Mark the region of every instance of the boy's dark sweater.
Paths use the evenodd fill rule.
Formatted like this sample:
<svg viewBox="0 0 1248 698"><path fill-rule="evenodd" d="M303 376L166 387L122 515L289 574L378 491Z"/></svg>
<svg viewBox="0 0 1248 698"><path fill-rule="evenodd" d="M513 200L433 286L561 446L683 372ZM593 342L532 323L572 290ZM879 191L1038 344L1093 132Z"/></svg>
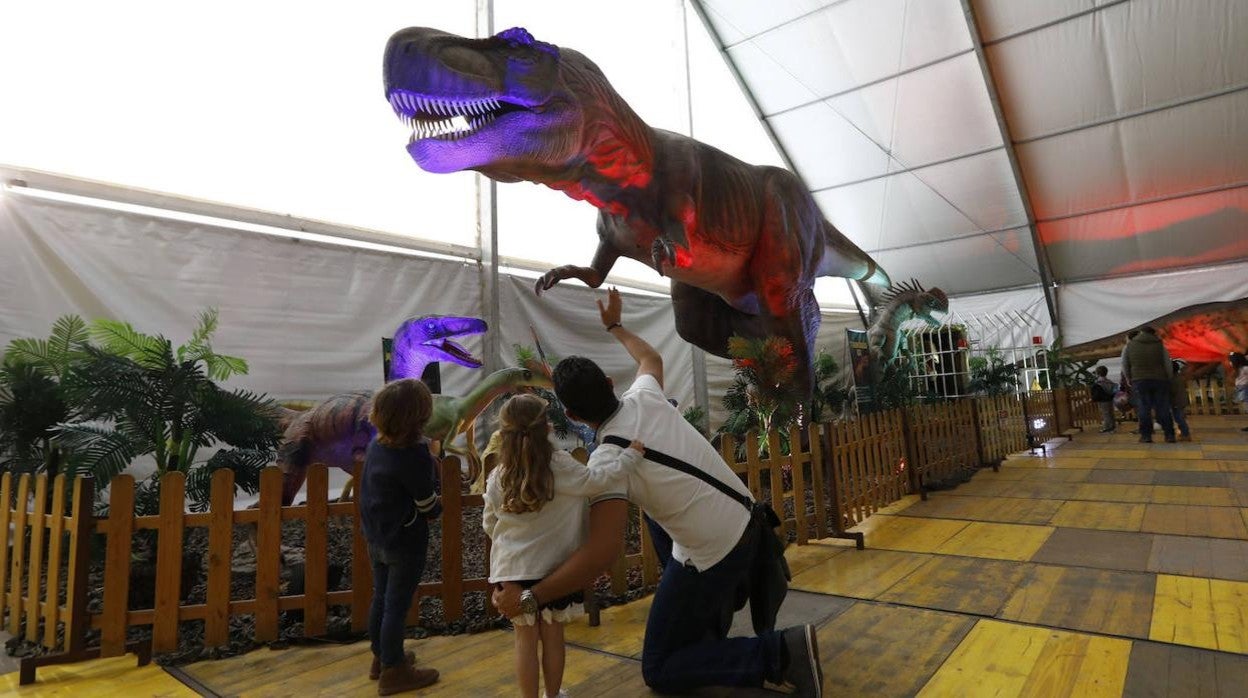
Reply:
<svg viewBox="0 0 1248 698"><path fill-rule="evenodd" d="M442 510L437 494L433 459L425 442L410 448L391 448L380 443L374 438L367 448L359 496L362 526L365 538L369 543L387 550L405 550L427 541L427 519L437 517Z"/></svg>

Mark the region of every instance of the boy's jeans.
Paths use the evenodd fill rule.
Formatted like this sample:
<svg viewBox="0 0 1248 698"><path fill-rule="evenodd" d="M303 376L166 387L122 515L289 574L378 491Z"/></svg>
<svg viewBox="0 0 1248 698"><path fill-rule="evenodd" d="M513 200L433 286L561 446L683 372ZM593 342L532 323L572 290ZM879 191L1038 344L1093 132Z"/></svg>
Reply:
<svg viewBox="0 0 1248 698"><path fill-rule="evenodd" d="M1172 406L1172 413L1173 419L1178 429L1179 433L1186 437L1190 437L1190 430L1185 415L1185 408L1183 407Z"/></svg>
<svg viewBox="0 0 1248 698"><path fill-rule="evenodd" d="M1114 407L1112 401L1097 402L1103 420L1102 431L1113 431L1117 426L1114 414Z"/></svg>
<svg viewBox="0 0 1248 698"><path fill-rule="evenodd" d="M373 578L373 595L370 607L368 629L373 654L379 658L383 667L395 666L404 661L403 640L407 614L412 604L414 595L422 577L427 545L427 538L424 545L416 546L409 550L386 550L370 544L369 549Z"/></svg>

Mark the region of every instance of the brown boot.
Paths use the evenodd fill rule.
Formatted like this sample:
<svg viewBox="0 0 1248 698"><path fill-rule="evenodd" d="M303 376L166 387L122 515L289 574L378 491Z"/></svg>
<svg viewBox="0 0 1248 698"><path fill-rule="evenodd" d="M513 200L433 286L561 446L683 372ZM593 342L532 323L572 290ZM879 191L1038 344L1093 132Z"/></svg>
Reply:
<svg viewBox="0 0 1248 698"><path fill-rule="evenodd" d="M379 656L374 655L372 661L369 673L369 680L378 680L382 670ZM415 666L415 653L409 649L405 654L406 663L411 666Z"/></svg>
<svg viewBox="0 0 1248 698"><path fill-rule="evenodd" d="M384 668L381 673L378 685L378 696L384 696L418 689L434 684L438 679L439 675L436 670L429 668L418 669L406 664Z"/></svg>

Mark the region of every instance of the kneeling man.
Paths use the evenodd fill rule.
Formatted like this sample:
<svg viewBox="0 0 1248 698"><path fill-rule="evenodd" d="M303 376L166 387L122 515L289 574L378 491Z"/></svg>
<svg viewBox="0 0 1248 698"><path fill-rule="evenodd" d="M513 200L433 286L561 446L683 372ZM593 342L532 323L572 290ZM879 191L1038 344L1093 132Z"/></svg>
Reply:
<svg viewBox="0 0 1248 698"><path fill-rule="evenodd" d="M822 696L822 679L814 627L807 624L754 637L727 638L734 611L744 605L757 546L749 512L739 502L696 477L648 459L626 472L626 491L603 492L591 499L590 530L586 543L561 566L528 591L511 584L494 593L495 605L508 617L582 588L608 569L623 549L629 500L636 504L670 536L671 546L660 581L648 617L642 655L643 678L648 686L660 692L678 692L704 686L734 686L784 688L799 696ZM647 448L678 458L747 497L750 492L704 437L670 404L662 391L663 367L661 356L648 344L620 324L622 301L617 290L611 289L606 306L598 302L602 323L639 365L633 385L617 400L612 382L594 362L580 356L561 360L553 374L556 393L571 418L595 428L598 442L587 467L617 467L623 449L603 440L610 436L643 440Z"/></svg>

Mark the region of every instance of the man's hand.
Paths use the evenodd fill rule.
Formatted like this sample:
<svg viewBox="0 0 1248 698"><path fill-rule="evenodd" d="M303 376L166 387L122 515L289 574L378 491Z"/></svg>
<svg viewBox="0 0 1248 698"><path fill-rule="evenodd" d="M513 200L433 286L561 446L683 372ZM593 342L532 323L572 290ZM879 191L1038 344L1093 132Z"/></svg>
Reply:
<svg viewBox="0 0 1248 698"><path fill-rule="evenodd" d="M645 448L644 443L637 439L633 439L629 445L629 449L630 448L644 454Z"/></svg>
<svg viewBox="0 0 1248 698"><path fill-rule="evenodd" d="M492 600L494 605L504 617L510 618L520 615L520 596L523 589L520 585L512 582L504 582L496 586L492 594Z"/></svg>
<svg viewBox="0 0 1248 698"><path fill-rule="evenodd" d="M613 287L608 290L608 299L605 307L601 300L596 301L600 312L600 316L604 327L610 327L621 322L622 300L617 288Z"/></svg>

